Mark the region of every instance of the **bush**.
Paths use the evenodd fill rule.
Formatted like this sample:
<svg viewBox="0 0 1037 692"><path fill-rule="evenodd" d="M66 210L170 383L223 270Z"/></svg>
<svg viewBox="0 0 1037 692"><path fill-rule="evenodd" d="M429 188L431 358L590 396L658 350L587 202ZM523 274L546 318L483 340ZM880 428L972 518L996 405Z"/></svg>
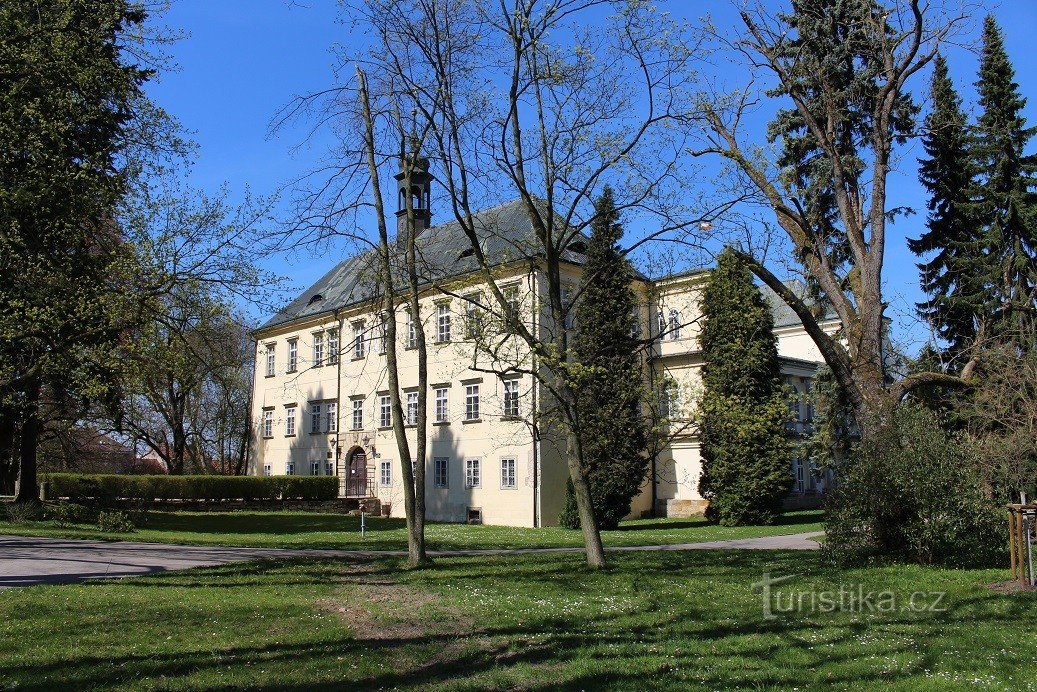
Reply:
<svg viewBox="0 0 1037 692"><path fill-rule="evenodd" d="M187 476L143 475L116 475L55 473L47 475L53 496L67 498L76 503L90 502L102 506L111 506L115 501L194 500L214 501L229 500L293 499L306 500L330 500L338 496L338 478L331 476L229 476L207 475Z"/></svg>
<svg viewBox="0 0 1037 692"><path fill-rule="evenodd" d="M42 515L42 508L40 504L35 502L13 502L8 504L6 510L9 521L16 524L20 524L40 519Z"/></svg>
<svg viewBox="0 0 1037 692"><path fill-rule="evenodd" d="M75 524L89 523L91 514L90 509L78 503L70 502L59 503L49 510L49 514L60 526L65 527Z"/></svg>
<svg viewBox="0 0 1037 692"><path fill-rule="evenodd" d="M836 564L850 565L890 559L958 567L1002 566L1007 559L1007 523L1005 510L985 495L978 457L971 445L942 431L935 414L921 407L905 405L897 411L891 424L874 439L861 444L853 454L827 504L825 556Z"/></svg>
<svg viewBox="0 0 1037 692"><path fill-rule="evenodd" d="M135 531L135 526L127 513L119 510L106 510L100 512L98 516L98 527L100 531L111 533L127 533Z"/></svg>

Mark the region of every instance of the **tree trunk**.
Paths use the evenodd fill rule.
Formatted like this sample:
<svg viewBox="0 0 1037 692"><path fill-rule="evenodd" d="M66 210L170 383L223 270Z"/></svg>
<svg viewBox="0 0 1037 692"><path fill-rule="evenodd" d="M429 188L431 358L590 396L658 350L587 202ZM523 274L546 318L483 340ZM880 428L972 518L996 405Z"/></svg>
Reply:
<svg viewBox="0 0 1037 692"><path fill-rule="evenodd" d="M39 416L40 382L33 378L27 382L25 388L25 399L21 438L20 451L19 488L15 501L21 503L39 503L39 490L37 470L37 451L41 427Z"/></svg>
<svg viewBox="0 0 1037 692"><path fill-rule="evenodd" d="M17 456L16 436L17 430L17 412L13 407L3 406L0 410L0 494L9 495L13 494L19 466L19 460Z"/></svg>
<svg viewBox="0 0 1037 692"><path fill-rule="evenodd" d="M593 504L589 484L582 468L579 450L579 443L575 434L570 431L567 435L566 455L569 473L572 481L582 531L585 544L587 566L597 569L605 567L605 556L596 517L593 510Z"/></svg>

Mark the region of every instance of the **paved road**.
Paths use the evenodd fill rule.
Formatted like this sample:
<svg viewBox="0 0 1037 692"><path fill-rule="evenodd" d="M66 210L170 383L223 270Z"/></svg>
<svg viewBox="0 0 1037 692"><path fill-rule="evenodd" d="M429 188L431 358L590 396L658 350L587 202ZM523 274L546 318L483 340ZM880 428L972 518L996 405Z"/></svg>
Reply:
<svg viewBox="0 0 1037 692"><path fill-rule="evenodd" d="M331 558L337 557L372 558L388 555L404 555L405 551L307 550L195 546L132 542L114 542L11 536L0 536L0 589L21 586L75 582L88 579L122 577L261 559L302 557ZM820 533L803 533L781 536L666 545L613 547L608 551L664 551L710 549L791 550L816 550L820 545L813 539ZM582 548L532 548L513 550L481 550L429 551L432 556L462 556L543 553L567 553L582 552Z"/></svg>

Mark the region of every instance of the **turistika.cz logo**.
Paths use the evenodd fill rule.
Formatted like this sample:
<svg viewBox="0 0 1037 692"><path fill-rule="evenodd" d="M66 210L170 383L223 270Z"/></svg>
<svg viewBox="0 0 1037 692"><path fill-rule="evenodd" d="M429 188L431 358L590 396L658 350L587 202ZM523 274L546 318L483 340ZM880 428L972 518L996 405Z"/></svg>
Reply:
<svg viewBox="0 0 1037 692"><path fill-rule="evenodd" d="M862 584L840 584L838 589L830 590L777 588L800 575L773 576L768 572L763 575L762 579L752 584L753 593L761 593L764 619L777 619L780 615L844 612L873 613L884 614L906 612L918 613L929 612L943 612L947 610L945 603L946 592L936 591L917 591L905 594L890 590L869 590Z"/></svg>

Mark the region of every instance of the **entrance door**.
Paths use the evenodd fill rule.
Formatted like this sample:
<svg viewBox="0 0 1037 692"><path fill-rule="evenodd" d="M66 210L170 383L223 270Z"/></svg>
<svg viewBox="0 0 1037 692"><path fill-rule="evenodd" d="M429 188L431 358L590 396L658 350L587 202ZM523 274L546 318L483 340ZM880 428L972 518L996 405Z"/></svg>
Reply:
<svg viewBox="0 0 1037 692"><path fill-rule="evenodd" d="M367 473L366 454L362 449L358 449L351 455L348 466L347 487L347 496L352 497L367 497Z"/></svg>

